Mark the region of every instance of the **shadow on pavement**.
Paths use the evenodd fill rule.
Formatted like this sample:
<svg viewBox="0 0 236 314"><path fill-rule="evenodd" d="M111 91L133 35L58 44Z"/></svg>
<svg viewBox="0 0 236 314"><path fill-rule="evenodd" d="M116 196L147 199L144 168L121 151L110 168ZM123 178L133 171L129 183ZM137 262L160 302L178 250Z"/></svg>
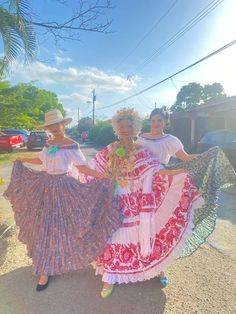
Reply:
<svg viewBox="0 0 236 314"><path fill-rule="evenodd" d="M6 231L8 228L9 227L5 224L0 224L0 266L4 263L5 257L7 250L7 240L8 234L11 232L6 232Z"/></svg>
<svg viewBox="0 0 236 314"><path fill-rule="evenodd" d="M223 220L227 220L234 224L236 224L236 192L235 194L230 192L230 193L226 190L220 193L218 202L219 206L218 213L218 218Z"/></svg>
<svg viewBox="0 0 236 314"><path fill-rule="evenodd" d="M117 285L112 296L108 299L102 300L99 295L101 287L101 277L95 277L93 270L89 268L76 272L52 278L46 291L36 293L35 288L37 281L36 277L31 275L31 267L22 267L6 274L2 275L0 279L0 313L5 314L78 314L163 314L166 301L166 296L161 288L157 278L142 283Z"/></svg>

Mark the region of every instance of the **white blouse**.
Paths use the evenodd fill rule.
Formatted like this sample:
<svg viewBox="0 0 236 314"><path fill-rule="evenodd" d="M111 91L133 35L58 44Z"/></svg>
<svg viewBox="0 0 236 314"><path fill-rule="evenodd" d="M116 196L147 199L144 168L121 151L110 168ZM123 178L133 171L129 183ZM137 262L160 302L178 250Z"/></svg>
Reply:
<svg viewBox="0 0 236 314"><path fill-rule="evenodd" d="M159 138L153 139L149 138L145 138L141 136L138 137L137 142L144 147L150 151L161 163L166 164L168 163L171 157L175 156L175 154L179 151L184 149L182 142L176 137L170 134L165 134L165 135Z"/></svg>
<svg viewBox="0 0 236 314"><path fill-rule="evenodd" d="M50 174L62 174L66 173L71 172L72 166L73 165L77 166L82 165L87 165L86 160L83 154L80 149L76 149L72 148L62 149L62 148L57 151L56 151L54 155L49 155L48 152L48 148L44 147L42 151L39 153L39 157L42 162L42 164L43 170Z"/></svg>

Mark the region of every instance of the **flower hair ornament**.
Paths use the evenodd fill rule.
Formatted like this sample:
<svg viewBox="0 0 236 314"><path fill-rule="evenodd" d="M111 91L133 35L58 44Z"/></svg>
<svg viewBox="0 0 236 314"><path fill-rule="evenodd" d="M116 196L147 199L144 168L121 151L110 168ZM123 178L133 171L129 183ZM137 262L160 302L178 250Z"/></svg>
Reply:
<svg viewBox="0 0 236 314"><path fill-rule="evenodd" d="M140 133L142 125L142 120L138 112L136 111L132 108L122 108L122 109L117 111L116 113L112 118L112 125L115 135L117 135L119 138L119 123L123 120L128 120L132 121L133 128L133 132L132 136L135 137Z"/></svg>

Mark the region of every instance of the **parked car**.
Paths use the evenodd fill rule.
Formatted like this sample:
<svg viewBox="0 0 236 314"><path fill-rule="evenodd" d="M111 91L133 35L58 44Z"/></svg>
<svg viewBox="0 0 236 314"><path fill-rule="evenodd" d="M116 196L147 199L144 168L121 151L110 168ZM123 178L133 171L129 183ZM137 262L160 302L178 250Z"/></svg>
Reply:
<svg viewBox="0 0 236 314"><path fill-rule="evenodd" d="M27 131L23 129L2 129L2 133L3 132L8 135L16 135L20 134L22 136L23 142L22 146L26 146L26 145L28 141L28 133L29 135L28 131Z"/></svg>
<svg viewBox="0 0 236 314"><path fill-rule="evenodd" d="M8 152L12 152L14 148L17 148L22 146L23 144L23 139L21 135L19 134L17 135L7 134L1 130L0 133L0 150L6 151Z"/></svg>
<svg viewBox="0 0 236 314"><path fill-rule="evenodd" d="M236 170L236 131L224 130L217 130L219 131L210 132L205 134L197 145L197 153L201 153L205 151L214 146L219 146L223 150L233 166Z"/></svg>
<svg viewBox="0 0 236 314"><path fill-rule="evenodd" d="M35 130L31 131L28 138L27 147L28 150L31 150L35 148L40 148L44 147L45 143L50 139L50 135L48 132L41 130Z"/></svg>

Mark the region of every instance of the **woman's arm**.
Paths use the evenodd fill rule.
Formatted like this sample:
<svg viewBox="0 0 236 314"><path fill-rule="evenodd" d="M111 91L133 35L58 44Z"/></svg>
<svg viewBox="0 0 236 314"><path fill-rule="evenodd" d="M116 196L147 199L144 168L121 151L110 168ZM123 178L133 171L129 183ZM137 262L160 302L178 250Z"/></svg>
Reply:
<svg viewBox="0 0 236 314"><path fill-rule="evenodd" d="M175 155L178 158L183 161L190 161L198 157L199 156L201 155L197 154L189 154L183 150L178 151Z"/></svg>
<svg viewBox="0 0 236 314"><path fill-rule="evenodd" d="M28 163L40 165L42 164L42 161L38 158L18 158L15 160L21 161L23 164L24 162Z"/></svg>
<svg viewBox="0 0 236 314"><path fill-rule="evenodd" d="M176 175L183 173L187 173L187 170L185 169L178 169L172 170L166 169L162 169L158 171L157 174L161 174L173 176Z"/></svg>
<svg viewBox="0 0 236 314"><path fill-rule="evenodd" d="M111 177L108 174L102 173L98 171L92 169L85 165L81 166L76 166L76 167L79 171L80 172L86 175L96 177L102 179L107 179Z"/></svg>

